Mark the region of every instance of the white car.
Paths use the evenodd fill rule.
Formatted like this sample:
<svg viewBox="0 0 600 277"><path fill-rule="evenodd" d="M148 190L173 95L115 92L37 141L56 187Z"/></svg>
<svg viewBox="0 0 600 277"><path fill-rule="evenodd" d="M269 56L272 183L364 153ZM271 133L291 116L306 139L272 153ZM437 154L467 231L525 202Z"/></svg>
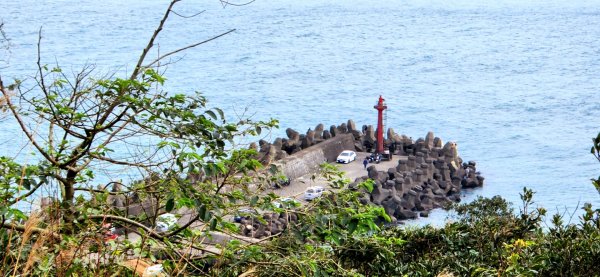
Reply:
<svg viewBox="0 0 600 277"><path fill-rule="evenodd" d="M311 187L308 187L304 194L304 200L309 201L321 196L323 193L325 189L323 187L319 186L315 186Z"/></svg>
<svg viewBox="0 0 600 277"><path fill-rule="evenodd" d="M356 160L356 156L357 156L355 152L350 150L344 150L344 151L340 153L336 160L339 163L346 163L346 164Z"/></svg>
<svg viewBox="0 0 600 277"><path fill-rule="evenodd" d="M284 197L286 198L282 198L277 201L272 202L275 207L280 208L292 208L301 206L300 201L299 203L296 199L288 197Z"/></svg>
<svg viewBox="0 0 600 277"><path fill-rule="evenodd" d="M166 213L157 217L156 222L156 226L155 230L159 233L163 233L168 231L172 229L177 223L178 219L177 219L176 215L170 213Z"/></svg>

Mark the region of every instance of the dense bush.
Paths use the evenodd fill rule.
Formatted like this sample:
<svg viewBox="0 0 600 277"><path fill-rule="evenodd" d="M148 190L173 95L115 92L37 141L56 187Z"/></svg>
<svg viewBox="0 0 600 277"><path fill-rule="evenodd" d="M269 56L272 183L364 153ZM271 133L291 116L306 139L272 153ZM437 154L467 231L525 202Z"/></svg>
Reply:
<svg viewBox="0 0 600 277"><path fill-rule="evenodd" d="M381 231L373 230L361 233L339 230L343 225L327 227L328 232L338 232L343 238L336 242L323 237L314 236L314 231L300 235L291 229L282 236L250 252L245 252L244 259L234 257L222 266L228 269L217 273L249 271L261 276L436 276L595 276L600 275L600 230L598 226L598 212L590 209L579 224L563 225L559 216L554 216L556 226L542 227L544 209L528 211L527 207L531 204L533 193L525 189L522 197L525 207L518 212L513 211L508 203L498 196L490 199L480 198L471 203L455 206L456 219L440 228L428 226L418 228L401 226L388 227ZM307 226L298 226L305 231Z"/></svg>

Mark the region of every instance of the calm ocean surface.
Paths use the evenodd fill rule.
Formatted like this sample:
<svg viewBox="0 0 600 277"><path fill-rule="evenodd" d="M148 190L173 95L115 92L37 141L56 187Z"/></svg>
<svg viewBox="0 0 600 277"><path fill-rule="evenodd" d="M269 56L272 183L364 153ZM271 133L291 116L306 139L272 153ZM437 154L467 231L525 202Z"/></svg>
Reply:
<svg viewBox="0 0 600 277"><path fill-rule="evenodd" d="M463 160L475 160L487 181L483 188L466 193L466 201L474 197L500 195L517 205L522 187L526 186L536 191L535 202L553 213L577 214L585 201L600 207L600 197L589 181L600 174L600 165L589 152L591 140L600 129L600 1L413 1L354 1L350 4L315 1L258 1L244 7L222 6L218 0L205 1L182 1L175 6L178 14L191 15L205 10L204 14L191 18L172 17L158 40L161 54L236 28L234 33L177 56L182 59L166 68L167 88L174 92L202 91L213 106L221 107L231 116L244 113L256 119L278 118L282 129L273 131L271 139L284 135L285 128L290 127L303 132L319 123L329 126L353 119L359 125L376 123L374 104L381 93L388 104L387 125L413 138L424 137L430 130L445 141L456 141ZM96 64L99 72L130 72L138 56L166 8L168 1L63 1L3 0L1 18L12 44L10 53L2 52L0 70L3 80L35 75L37 32L43 26L42 54L44 63L58 63L67 71L75 71L86 63ZM0 154L14 155L24 138L16 135L16 126L8 120L0 123ZM445 214L436 211L426 222L442 222Z"/></svg>

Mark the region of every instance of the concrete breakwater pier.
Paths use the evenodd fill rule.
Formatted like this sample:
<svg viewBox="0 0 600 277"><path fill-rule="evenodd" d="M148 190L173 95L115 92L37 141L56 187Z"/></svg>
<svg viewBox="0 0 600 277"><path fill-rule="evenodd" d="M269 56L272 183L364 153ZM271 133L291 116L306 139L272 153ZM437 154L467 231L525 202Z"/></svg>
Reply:
<svg viewBox="0 0 600 277"><path fill-rule="evenodd" d="M351 190L360 182L369 178L375 181L374 190L370 193L365 193L360 201L364 202L382 206L393 220L405 220L427 215L431 209L442 207L445 203L460 201L460 193L462 189L482 186L485 178L478 172L474 161L464 162L458 153L457 144L453 142L443 143L442 139L429 132L425 137L414 140L410 137L398 134L390 127L386 133L384 145L391 155L392 165L386 170L382 170L372 165L350 185ZM251 146L256 148L260 147L258 159L265 164L276 164L288 178L293 180L307 174L316 172L320 163L333 161L342 150L354 150L358 152L371 152L376 144L375 128L369 125L364 125L359 130L351 119L349 122L330 126L327 131L322 123L302 134L292 129L286 129L287 138L276 138L272 144L263 140ZM363 168L360 162L353 166Z"/></svg>
<svg viewBox="0 0 600 277"><path fill-rule="evenodd" d="M450 142L444 143L430 131L424 138L415 140L405 135L396 134L392 128L388 129L384 144L392 159L378 163L370 163L365 171L361 161L370 154L376 144L375 128L366 125L358 130L352 120L337 126L333 125L326 131L322 123L302 134L292 129L286 129L287 138L276 138L272 144L263 140L249 146L258 150L257 159L266 165L274 165L291 180L290 185L271 191L281 197L298 198L311 183L302 180L305 176L317 173L322 163L335 161L340 152L347 150L357 151L357 161L341 165L340 168L352 182L348 189L358 189L357 184L370 178L374 181L373 191L369 192L362 190L361 203L382 206L393 221L398 221L428 216L428 211L442 206L446 203L459 201L461 189L482 186L484 179L476 168L476 163L472 161L466 162L459 156L456 143ZM267 213L261 214L262 221L246 218L241 220L240 234L247 237L262 238L279 233L284 230L289 222L297 220L295 213ZM142 201L134 196L130 199L122 195L110 195L108 201L115 207L123 210L127 215L136 216L143 214L150 217L158 210L157 203L149 199ZM183 209L175 212L180 215L177 223L181 226L187 224L194 216L194 212ZM319 185L327 186L327 182L323 180ZM225 242L227 236L216 241ZM119 187L113 187L113 191L118 191Z"/></svg>

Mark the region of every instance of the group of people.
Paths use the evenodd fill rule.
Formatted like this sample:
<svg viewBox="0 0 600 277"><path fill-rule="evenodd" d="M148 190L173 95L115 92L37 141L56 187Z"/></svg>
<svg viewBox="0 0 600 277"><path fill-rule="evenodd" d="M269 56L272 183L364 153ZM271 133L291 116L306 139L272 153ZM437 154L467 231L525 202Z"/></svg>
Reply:
<svg viewBox="0 0 600 277"><path fill-rule="evenodd" d="M363 162L363 163L365 170L368 164L373 162L378 163L381 161L382 155L379 153L373 153L365 158Z"/></svg>

